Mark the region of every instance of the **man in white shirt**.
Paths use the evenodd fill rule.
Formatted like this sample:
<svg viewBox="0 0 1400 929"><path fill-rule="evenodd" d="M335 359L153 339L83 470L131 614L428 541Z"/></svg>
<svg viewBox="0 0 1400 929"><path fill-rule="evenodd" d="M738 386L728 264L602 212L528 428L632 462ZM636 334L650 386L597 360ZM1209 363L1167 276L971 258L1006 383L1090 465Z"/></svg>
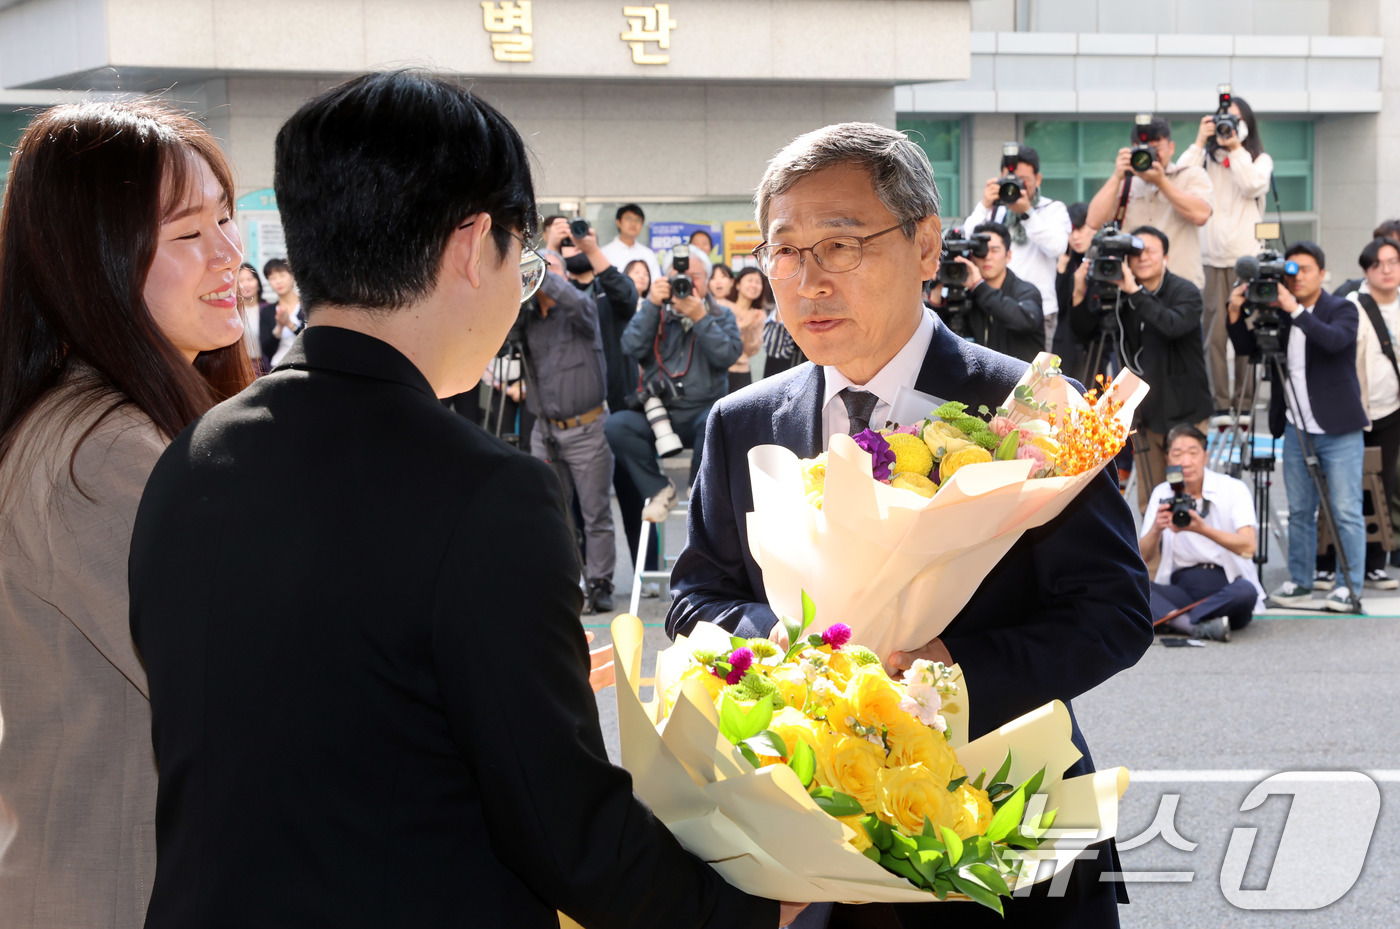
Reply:
<svg viewBox="0 0 1400 929"><path fill-rule="evenodd" d="M1164 480L1153 489L1138 542L1144 562L1160 556L1152 587L1153 620L1177 613L1167 624L1172 631L1223 642L1250 622L1254 610L1262 605L1263 593L1254 561L1257 520L1250 488L1241 481L1206 468L1207 437L1192 424L1180 424L1168 432L1167 467L1180 467L1184 494L1190 497L1189 521L1180 526L1174 519L1171 502L1177 491Z"/></svg>
<svg viewBox="0 0 1400 929"><path fill-rule="evenodd" d="M1042 182L1038 152L1030 146L1020 145L1015 155L1004 155L1001 164L1003 175L987 180L981 201L965 221L966 228L972 228L993 219L998 201L998 188L1007 174L1019 178L1025 187L1021 199L1009 205L1002 222L1012 234L1011 256L1008 267L1017 277L1035 286L1041 292L1045 335L1044 348L1049 351L1058 318L1058 305L1055 285L1058 260L1066 251L1072 226L1065 204L1040 193Z"/></svg>
<svg viewBox="0 0 1400 929"><path fill-rule="evenodd" d="M655 253L647 246L638 241L645 219L642 209L638 204L630 203L619 207L616 213L615 220L618 231L618 236L602 248L603 253L614 267L625 272L627 264L635 260L646 262L653 284L662 277Z"/></svg>
<svg viewBox="0 0 1400 929"><path fill-rule="evenodd" d="M1358 260L1366 278L1358 290L1346 298L1358 307L1359 315L1356 361L1361 400L1371 424L1362 436L1366 447L1380 447L1383 480L1387 499L1392 500L1396 486L1396 469L1400 459L1400 373L1397 369L1395 340L1400 331L1400 240L1378 237L1364 248ZM1378 542L1367 542L1365 587L1391 591L1400 585L1386 570L1386 553ZM1333 560L1320 557L1315 588L1333 581Z"/></svg>

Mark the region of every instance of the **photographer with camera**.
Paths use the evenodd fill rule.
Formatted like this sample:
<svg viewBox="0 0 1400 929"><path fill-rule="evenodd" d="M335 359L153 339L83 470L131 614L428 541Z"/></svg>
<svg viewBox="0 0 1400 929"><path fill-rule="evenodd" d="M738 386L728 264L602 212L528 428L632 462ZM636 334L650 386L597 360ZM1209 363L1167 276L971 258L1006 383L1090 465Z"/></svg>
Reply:
<svg viewBox="0 0 1400 929"><path fill-rule="evenodd" d="M1150 226L1162 230L1176 246L1172 262L1173 273L1200 288L1204 286L1205 278L1201 260L1199 229L1211 217L1213 198L1211 181L1201 164L1173 163L1175 144L1171 138L1170 124L1163 117L1140 116L1132 131L1131 146L1119 150L1113 173L1089 203L1088 224L1096 230L1114 217L1125 180L1129 183L1127 204L1121 223L1123 228Z"/></svg>
<svg viewBox="0 0 1400 929"><path fill-rule="evenodd" d="M1233 369L1234 389L1227 360L1226 308L1235 280L1232 268L1240 257L1257 254L1262 246L1253 229L1264 215L1264 199L1270 187L1273 168L1272 158L1264 152L1256 119L1246 100L1232 95L1228 85L1221 85L1217 113L1201 118L1195 142L1176 159L1179 165L1203 166L1212 184L1213 212L1200 231L1200 246L1205 278L1204 294L1205 312L1203 325L1215 410L1225 412L1235 406L1240 412L1252 407L1248 360L1237 355Z"/></svg>
<svg viewBox="0 0 1400 929"><path fill-rule="evenodd" d="M583 521L586 597L584 612L611 612L615 560L615 540L611 509L613 458L604 430L608 415L606 405L606 370L597 304L591 295L557 273L559 256L551 252L546 256L554 270L546 272L535 302L522 306L526 351L526 403L536 415L530 449L534 456L550 464L562 483L565 502L576 492Z"/></svg>
<svg viewBox="0 0 1400 929"><path fill-rule="evenodd" d="M1251 621L1254 609L1262 606L1263 592L1252 557L1257 543L1257 521L1251 487L1237 479L1207 468L1207 437L1200 429L1185 423L1173 427L1167 435L1166 479L1152 490L1139 540L1140 553L1146 563L1161 555L1151 588L1151 603L1154 622L1172 615L1167 624L1170 630L1204 639L1224 641Z"/></svg>
<svg viewBox="0 0 1400 929"><path fill-rule="evenodd" d="M961 230L953 229L945 239L939 274L927 297L927 302L954 332L981 345L1028 362L1045 349L1041 291L1010 270L1012 235L1006 227L997 223L985 223L976 227L972 239L960 240L951 237ZM959 287L965 295L961 306L953 297L953 287Z"/></svg>
<svg viewBox="0 0 1400 929"><path fill-rule="evenodd" d="M1328 594L1322 606L1338 612L1358 611L1351 595L1359 596L1363 586L1365 527L1362 511L1363 431L1368 424L1356 371L1358 316L1357 306L1322 289L1325 255L1315 243L1304 241L1291 245L1283 257L1291 260L1281 288L1266 278L1276 274L1276 253L1240 261L1242 276L1249 281L1234 288L1227 306L1229 335L1240 358L1250 359L1276 340L1278 357L1286 359L1286 382L1276 378L1270 391L1269 424L1272 436L1284 438L1283 469L1289 508L1288 541L1288 579L1269 596L1281 606L1296 606L1311 601L1316 564L1318 487L1305 459L1304 433L1325 476L1331 511L1350 575Z"/></svg>
<svg viewBox="0 0 1400 929"><path fill-rule="evenodd" d="M699 466L708 410L728 389L728 369L743 354L743 344L733 314L708 296L709 261L697 247L680 245L673 250L671 278L656 278L647 297L622 333L622 351L640 362L642 368L638 392L628 408L609 418L605 433L619 465L625 468L647 502L641 513L644 522L663 523L677 497L677 488L661 471L657 455L665 456L692 447L691 477Z"/></svg>
<svg viewBox="0 0 1400 929"><path fill-rule="evenodd" d="M1055 287L1056 270L1060 256L1065 252L1072 227L1065 204L1041 194L1040 160L1036 149L1009 141L1003 145L1002 174L987 181L981 201L966 219L966 227L977 227L989 221L999 222L1010 232L1008 250L1014 250L1009 269L1021 280L1033 285L1041 294L1042 328L1041 349L1048 349L1052 343L1059 308Z"/></svg>
<svg viewBox="0 0 1400 929"><path fill-rule="evenodd" d="M1099 314L1085 297L1090 264L1085 262L1076 273L1069 321L1077 338L1090 340L1104 323L1102 313L1116 313L1107 321L1118 333L1122 363L1149 383L1152 388L1139 409L1134 447L1134 466L1138 471L1138 500L1145 513L1150 489L1162 479L1169 430L1183 422L1207 429L1211 406L1200 328L1203 307L1199 288L1168 269L1170 240L1165 231L1142 225L1130 233L1141 241L1141 249L1121 263L1121 279L1106 282L1117 288L1121 296Z"/></svg>

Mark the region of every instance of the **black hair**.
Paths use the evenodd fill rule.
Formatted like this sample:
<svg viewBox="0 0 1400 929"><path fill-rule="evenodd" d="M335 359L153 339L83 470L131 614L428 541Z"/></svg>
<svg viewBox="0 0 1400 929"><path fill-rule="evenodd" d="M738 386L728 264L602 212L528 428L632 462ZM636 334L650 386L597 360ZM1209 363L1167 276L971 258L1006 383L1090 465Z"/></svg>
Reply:
<svg viewBox="0 0 1400 929"><path fill-rule="evenodd" d="M274 186L288 249L304 305L311 312L322 303L391 312L421 300L434 289L448 240L468 217L483 212L492 218L491 234L500 260L508 253L513 232L528 240L535 234L535 195L524 141L505 117L458 82L416 71L396 70L359 75L309 101L281 127L275 142Z"/></svg>
<svg viewBox="0 0 1400 929"><path fill-rule="evenodd" d="M629 213L635 214L645 223L645 215L641 207L634 203L629 203L621 206L617 209L615 216L615 220L621 220L623 216Z"/></svg>
<svg viewBox="0 0 1400 929"><path fill-rule="evenodd" d="M272 258L265 263L263 269L263 277L269 277L275 272L283 272L291 274L291 270L288 260L281 258Z"/></svg>
<svg viewBox="0 0 1400 929"><path fill-rule="evenodd" d="M1400 219L1387 219L1378 225L1373 232L1373 238L1391 238L1400 240Z"/></svg>
<svg viewBox="0 0 1400 929"><path fill-rule="evenodd" d="M1018 152L1016 156L1002 156L1001 165L1003 169L1014 169L1018 163L1025 163L1031 166L1035 173L1040 173L1040 160L1036 149L1023 144L1018 146Z"/></svg>
<svg viewBox="0 0 1400 929"><path fill-rule="evenodd" d="M1206 435L1194 425L1188 422L1179 424L1171 428L1168 432L1165 439L1165 448L1169 451L1176 439L1185 436L1198 441L1202 447L1208 449L1208 440Z"/></svg>
<svg viewBox="0 0 1400 929"><path fill-rule="evenodd" d="M1248 136L1241 144L1251 155L1253 159L1257 159L1263 154L1264 150L1257 120L1251 106L1241 97L1235 95L1232 100L1238 107L1243 121L1248 127Z"/></svg>
<svg viewBox="0 0 1400 929"><path fill-rule="evenodd" d="M1313 258L1320 269L1326 269L1325 255L1322 249L1314 242L1307 240L1300 240L1287 248L1283 258L1288 259L1300 254L1305 254Z"/></svg>
<svg viewBox="0 0 1400 929"><path fill-rule="evenodd" d="M1400 255L1400 240L1390 237L1376 237L1362 249L1359 259L1359 265L1363 271L1368 271L1375 267L1380 262L1380 252L1383 247L1393 247Z"/></svg>
<svg viewBox="0 0 1400 929"><path fill-rule="evenodd" d="M1072 225L1071 229L1077 229L1083 226L1087 223L1088 215L1088 203L1084 202L1077 202L1068 205L1067 208L1068 215Z"/></svg>
<svg viewBox="0 0 1400 929"><path fill-rule="evenodd" d="M1011 234L1008 228L1004 225L1000 223L990 222L985 222L975 227L972 233L992 233L998 235L1002 240L1007 251L1011 251Z"/></svg>
<svg viewBox="0 0 1400 929"><path fill-rule="evenodd" d="M1150 235L1155 237L1162 243L1164 256L1169 253L1169 239L1166 233L1156 227L1148 225L1143 225L1131 230L1130 234L1134 236Z"/></svg>
<svg viewBox="0 0 1400 929"><path fill-rule="evenodd" d="M540 224L540 230L543 232L553 225L556 220L563 219L567 219L567 217L561 214L551 214L543 218Z"/></svg>
<svg viewBox="0 0 1400 929"><path fill-rule="evenodd" d="M1145 135L1149 141L1162 139L1171 140L1171 127L1169 121L1160 116L1153 116L1150 122L1142 126L1134 125L1131 131L1130 140L1135 143L1139 141L1139 133Z"/></svg>

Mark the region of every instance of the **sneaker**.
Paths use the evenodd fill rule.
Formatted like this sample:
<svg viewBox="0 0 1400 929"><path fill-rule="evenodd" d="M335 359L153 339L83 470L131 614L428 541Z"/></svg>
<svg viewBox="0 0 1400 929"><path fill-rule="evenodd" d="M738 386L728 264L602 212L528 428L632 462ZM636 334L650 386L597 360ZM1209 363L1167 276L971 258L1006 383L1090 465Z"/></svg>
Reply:
<svg viewBox="0 0 1400 929"><path fill-rule="evenodd" d="M1313 600L1311 588L1304 588L1290 580L1285 582L1271 593L1269 599L1281 606L1291 606L1302 605Z"/></svg>
<svg viewBox="0 0 1400 929"><path fill-rule="evenodd" d="M1228 617L1222 616L1202 621L1191 628L1190 635L1195 638L1207 640L1226 642L1230 641L1230 627Z"/></svg>
<svg viewBox="0 0 1400 929"><path fill-rule="evenodd" d="M610 579L593 579L588 582L588 597L592 607L591 612L596 613L614 613L613 585Z"/></svg>
<svg viewBox="0 0 1400 929"><path fill-rule="evenodd" d="M1342 585L1330 592L1324 600L1322 605L1329 610L1342 613L1360 613L1359 608L1350 602L1350 589Z"/></svg>
<svg viewBox="0 0 1400 929"><path fill-rule="evenodd" d="M666 521L677 498L677 491L673 482L668 481L667 486L648 500L642 511L642 517L644 521L655 523L661 523Z"/></svg>
<svg viewBox="0 0 1400 929"><path fill-rule="evenodd" d="M1366 571L1364 578L1364 587L1380 590L1394 590L1400 587L1400 582L1393 578L1383 569L1374 569Z"/></svg>
<svg viewBox="0 0 1400 929"><path fill-rule="evenodd" d="M1336 576L1334 571L1319 570L1315 572L1314 587L1315 590L1332 590L1335 586L1335 578Z"/></svg>

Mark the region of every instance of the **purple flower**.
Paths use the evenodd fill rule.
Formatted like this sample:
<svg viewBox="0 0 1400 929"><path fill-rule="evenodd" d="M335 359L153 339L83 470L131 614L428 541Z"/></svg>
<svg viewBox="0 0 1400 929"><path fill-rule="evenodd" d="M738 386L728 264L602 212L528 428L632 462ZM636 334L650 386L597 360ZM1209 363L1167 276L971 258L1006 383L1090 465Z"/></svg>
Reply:
<svg viewBox="0 0 1400 929"><path fill-rule="evenodd" d="M822 639L825 644L831 646L834 652L849 642L852 634L851 628L843 623L836 623L822 633Z"/></svg>
<svg viewBox="0 0 1400 929"><path fill-rule="evenodd" d="M754 653L747 647L741 647L730 654L729 659L731 670L726 677L726 684L733 685L739 683L753 663Z"/></svg>
<svg viewBox="0 0 1400 929"><path fill-rule="evenodd" d="M872 475L876 480L883 481L889 480L891 476L891 467L895 460L895 456L884 436L874 430L866 429L853 437L857 445L872 456Z"/></svg>

